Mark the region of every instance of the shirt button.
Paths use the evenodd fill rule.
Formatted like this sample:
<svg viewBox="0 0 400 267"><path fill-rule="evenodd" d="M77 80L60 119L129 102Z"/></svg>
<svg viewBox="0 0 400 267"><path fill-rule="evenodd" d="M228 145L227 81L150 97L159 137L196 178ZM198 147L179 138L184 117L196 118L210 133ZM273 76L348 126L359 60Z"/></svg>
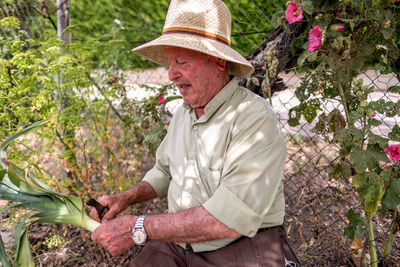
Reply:
<svg viewBox="0 0 400 267"><path fill-rule="evenodd" d="M198 131L198 127L196 126L193 127L193 128L196 133Z"/></svg>

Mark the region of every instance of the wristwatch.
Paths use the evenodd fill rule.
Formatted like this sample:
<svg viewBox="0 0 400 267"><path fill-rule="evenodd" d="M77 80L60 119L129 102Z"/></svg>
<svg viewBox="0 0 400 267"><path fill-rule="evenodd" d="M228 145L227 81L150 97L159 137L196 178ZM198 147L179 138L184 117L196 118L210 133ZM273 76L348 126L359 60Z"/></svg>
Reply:
<svg viewBox="0 0 400 267"><path fill-rule="evenodd" d="M146 216L144 215L140 215L142 216L139 216L132 231L132 238L135 244L140 246L144 246L146 244L147 238L147 234L144 228L144 220Z"/></svg>

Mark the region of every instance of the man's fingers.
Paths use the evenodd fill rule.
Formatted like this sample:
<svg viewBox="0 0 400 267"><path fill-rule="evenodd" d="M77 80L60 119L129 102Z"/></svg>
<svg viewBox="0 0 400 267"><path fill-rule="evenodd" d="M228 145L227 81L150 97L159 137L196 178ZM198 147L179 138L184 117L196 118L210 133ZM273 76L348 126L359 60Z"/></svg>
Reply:
<svg viewBox="0 0 400 267"><path fill-rule="evenodd" d="M116 210L112 208L106 212L103 217L101 221L101 222L105 222L111 220L115 218L117 214L115 211Z"/></svg>
<svg viewBox="0 0 400 267"><path fill-rule="evenodd" d="M89 215L91 218L98 222L101 222L99 215L97 212L98 211L94 208L92 208Z"/></svg>
<svg viewBox="0 0 400 267"><path fill-rule="evenodd" d="M93 231L91 235L91 239L95 242L98 242L98 231L96 231L97 229Z"/></svg>

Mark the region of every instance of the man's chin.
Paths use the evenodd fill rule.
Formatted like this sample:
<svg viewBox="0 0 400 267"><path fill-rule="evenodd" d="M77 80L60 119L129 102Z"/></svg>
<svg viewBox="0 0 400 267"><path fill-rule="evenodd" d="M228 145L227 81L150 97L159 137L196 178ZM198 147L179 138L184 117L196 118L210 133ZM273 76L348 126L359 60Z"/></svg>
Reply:
<svg viewBox="0 0 400 267"><path fill-rule="evenodd" d="M188 99L183 96L182 99L183 97L183 101L184 103L189 105L192 106L190 99Z"/></svg>

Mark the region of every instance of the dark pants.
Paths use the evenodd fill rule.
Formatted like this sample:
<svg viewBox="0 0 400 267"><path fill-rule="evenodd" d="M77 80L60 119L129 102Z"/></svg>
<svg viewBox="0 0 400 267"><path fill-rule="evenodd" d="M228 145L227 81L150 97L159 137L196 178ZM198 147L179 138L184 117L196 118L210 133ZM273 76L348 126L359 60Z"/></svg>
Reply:
<svg viewBox="0 0 400 267"><path fill-rule="evenodd" d="M200 267L241 266L245 267L256 266L280 267L285 265L285 257L288 261L298 264L286 265L292 267L299 266L297 259L290 247L287 241L286 235L282 227L278 226L258 233L252 238L242 237L225 247L212 251L195 253L191 250L186 250L175 244L156 241L151 241L143 248L141 252L128 263L127 267L182 267L187 266Z"/></svg>

